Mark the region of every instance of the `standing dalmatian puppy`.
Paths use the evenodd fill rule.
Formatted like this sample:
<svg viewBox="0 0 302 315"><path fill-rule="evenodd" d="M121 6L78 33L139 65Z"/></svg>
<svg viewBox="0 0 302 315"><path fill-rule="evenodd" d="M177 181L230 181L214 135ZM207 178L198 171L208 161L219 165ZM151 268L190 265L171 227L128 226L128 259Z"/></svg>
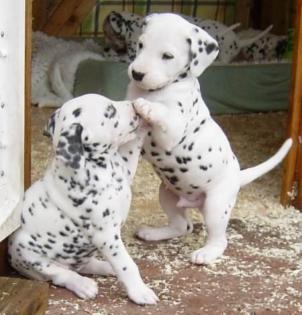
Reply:
<svg viewBox="0 0 302 315"><path fill-rule="evenodd" d="M9 256L12 266L22 274L30 278L52 282L56 285L64 287L72 291L80 297L86 299L95 297L98 291L97 282L79 274L116 275L125 288L130 299L138 304L155 304L159 298L144 284L137 266L129 255L121 239L121 226L126 220L131 200L131 191L130 187L136 168L145 132L131 102L114 102L102 96L90 94L69 101L53 114L48 126L48 132L52 137L55 156L43 178L31 186L25 194L21 219L21 226L9 239ZM106 261L99 260L100 254L104 257ZM129 159L122 158L127 152Z"/></svg>
<svg viewBox="0 0 302 315"><path fill-rule="evenodd" d="M137 57L129 67L128 72L131 80L128 90L128 98L134 100L134 105L137 111L149 124L150 128L143 147L143 155L153 166L162 181L159 193L159 201L169 220L168 225L160 228L146 227L140 228L137 233L140 238L148 241L163 240L184 235L193 231L193 226L186 213L186 207L198 206L203 215L208 234L205 246L192 253L192 262L198 264L209 264L222 255L227 246L226 228L240 188L272 169L284 158L291 146L292 140L288 139L278 152L265 162L255 167L240 171L239 164L223 131L212 118L202 98L197 77L211 64L218 54L217 42L204 31L175 14L156 14L146 18L146 25L138 43Z"/></svg>

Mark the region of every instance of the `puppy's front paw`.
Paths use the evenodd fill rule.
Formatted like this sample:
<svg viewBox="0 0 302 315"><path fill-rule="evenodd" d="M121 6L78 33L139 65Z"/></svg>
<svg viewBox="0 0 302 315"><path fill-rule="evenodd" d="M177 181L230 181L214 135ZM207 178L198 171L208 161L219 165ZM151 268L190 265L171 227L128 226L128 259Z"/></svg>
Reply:
<svg viewBox="0 0 302 315"><path fill-rule="evenodd" d="M96 281L86 277L81 277L80 281L78 278L73 281L69 281L66 285L67 288L72 291L78 296L83 299L91 299L95 298L98 292L98 286L96 282Z"/></svg>
<svg viewBox="0 0 302 315"><path fill-rule="evenodd" d="M153 291L153 290L148 287L147 285L143 284L142 285L136 286L132 289L128 291L128 295L131 300L137 304L141 305L152 304L156 304L159 300L159 299Z"/></svg>
<svg viewBox="0 0 302 315"><path fill-rule="evenodd" d="M146 100L142 98L137 98L133 103L133 105L136 111L143 119L149 123L153 122L152 121L152 110L149 101Z"/></svg>

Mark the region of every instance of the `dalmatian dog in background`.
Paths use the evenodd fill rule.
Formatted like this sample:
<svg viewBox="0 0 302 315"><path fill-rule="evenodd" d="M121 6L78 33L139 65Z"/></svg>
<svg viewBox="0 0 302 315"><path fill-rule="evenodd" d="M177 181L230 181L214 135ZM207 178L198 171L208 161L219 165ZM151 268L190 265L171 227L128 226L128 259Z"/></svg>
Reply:
<svg viewBox="0 0 302 315"><path fill-rule="evenodd" d="M69 40L65 40L49 36L41 32L33 32L33 39L32 72L32 79L31 83L32 91L32 103L40 107L59 107L67 101L73 98L73 90L76 72L80 63L84 60L90 59L97 60L104 60L103 53L103 48L91 40L86 40L82 42Z"/></svg>
<svg viewBox="0 0 302 315"><path fill-rule="evenodd" d="M110 59L117 60L129 63L134 60L136 53L137 42L142 30L144 20L142 16L125 12L119 12L112 11L105 19L103 27L105 39L107 44L110 48L107 48L107 53L106 57ZM197 17L192 17L184 15L180 15L185 19L201 28L211 35L218 42L220 50L217 60L225 63L229 63L235 59L242 48L250 45L268 33L272 27L271 25L265 30L248 39L240 39L234 31L238 27L240 26L240 22L230 26L227 26L220 22L208 19L204 19Z"/></svg>
<svg viewBox="0 0 302 315"><path fill-rule="evenodd" d="M243 39L238 37L238 35L233 30L240 26L240 22L229 27L217 21L209 20L204 20L196 24L200 27L216 40L218 43L219 49L220 51L216 60L226 64L230 63L236 59L242 49L249 46L258 41L262 38L269 33L273 26L271 25L263 31L261 31L253 36L247 39Z"/></svg>
<svg viewBox="0 0 302 315"><path fill-rule="evenodd" d="M150 126L143 148L143 155L152 165L162 181L159 193L159 201L168 217L168 225L163 227L141 227L136 234L145 241L165 240L192 232L193 226L186 212L186 207L197 206L203 215L208 234L205 246L192 253L191 259L194 264L210 264L222 255L227 246L226 228L240 188L272 169L284 158L291 146L292 140L288 139L274 156L257 166L241 171L238 161L231 148L229 141L222 130L211 117L208 109L202 98L197 77L214 61L218 54L218 42L200 28L173 14L155 14L146 18L146 25L138 42L137 57L129 67L128 72L131 81L128 88L128 99L134 100L135 109Z"/></svg>
<svg viewBox="0 0 302 315"><path fill-rule="evenodd" d="M127 63L129 63L135 58L137 42L139 36L140 36L143 24L143 17L132 13L124 12L119 12L113 11L104 19L103 29L105 40L105 44L108 46L105 50L105 54L106 58Z"/></svg>
<svg viewBox="0 0 302 315"><path fill-rule="evenodd" d="M155 304L159 298L144 284L137 266L129 255L121 239L121 226L126 220L131 200L131 191L130 186L136 169L145 131L130 101L114 102L99 95L90 94L73 99L66 103L54 113L48 125L47 131L52 137L55 156L43 178L31 186L25 195L21 219L21 226L9 239L9 256L12 266L22 274L32 279L51 281L56 285L67 288L83 299L94 298L98 291L97 282L79 274L116 275L125 288L130 299L138 304ZM107 260L103 262L98 258L100 254ZM127 154L129 159L122 158Z"/></svg>
<svg viewBox="0 0 302 315"><path fill-rule="evenodd" d="M288 36L280 36L270 33L269 33L259 39L251 45L247 46L248 47L243 48L241 52L244 60L258 62L265 61L269 61L280 60L283 56L286 51L288 40ZM248 39L252 37L257 36L262 31L253 29L248 29L237 33L240 39Z"/></svg>

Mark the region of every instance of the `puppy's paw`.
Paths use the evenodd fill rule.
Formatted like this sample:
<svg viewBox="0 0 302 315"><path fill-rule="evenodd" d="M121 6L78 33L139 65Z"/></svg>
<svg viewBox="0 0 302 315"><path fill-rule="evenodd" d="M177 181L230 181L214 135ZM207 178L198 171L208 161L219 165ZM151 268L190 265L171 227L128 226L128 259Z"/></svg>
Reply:
<svg viewBox="0 0 302 315"><path fill-rule="evenodd" d="M193 252L191 256L191 259L192 263L200 265L201 264L207 265L212 263L222 255L225 249L225 246L214 246L206 245L206 246Z"/></svg>
<svg viewBox="0 0 302 315"><path fill-rule="evenodd" d="M149 123L153 122L152 121L152 110L150 104L150 102L142 98L137 98L133 103L133 105L136 111L143 119Z"/></svg>
<svg viewBox="0 0 302 315"><path fill-rule="evenodd" d="M95 298L98 292L98 286L96 282L96 281L86 277L81 277L81 279L74 279L74 281L70 281L66 284L66 288L67 288L72 291L78 296L83 299L91 299Z"/></svg>
<svg viewBox="0 0 302 315"><path fill-rule="evenodd" d="M99 270L99 274L105 276L115 276L116 274L113 269L111 265L107 262L100 262L101 265Z"/></svg>
<svg viewBox="0 0 302 315"><path fill-rule="evenodd" d="M135 303L141 305L152 304L156 304L159 300L159 299L153 291L152 289L151 289L143 283L142 285L135 286L134 289L129 290L128 293L128 297Z"/></svg>
<svg viewBox="0 0 302 315"><path fill-rule="evenodd" d="M136 233L136 236L141 239L147 241L156 241L161 240L160 236L158 232L159 228L155 228L147 226L141 226Z"/></svg>
<svg viewBox="0 0 302 315"><path fill-rule="evenodd" d="M192 230L192 224L188 223L189 229L186 229L186 226L177 228L176 227L168 226L161 227L155 228L146 226L142 226L136 233L137 237L143 240L148 241L157 241L170 239L172 238L181 236L191 232Z"/></svg>

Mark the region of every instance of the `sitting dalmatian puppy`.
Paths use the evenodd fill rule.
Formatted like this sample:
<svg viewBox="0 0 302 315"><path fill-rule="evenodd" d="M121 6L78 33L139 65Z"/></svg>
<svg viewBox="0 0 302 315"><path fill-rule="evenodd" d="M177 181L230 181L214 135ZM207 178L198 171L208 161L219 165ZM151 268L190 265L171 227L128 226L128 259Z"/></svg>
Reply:
<svg viewBox="0 0 302 315"><path fill-rule="evenodd" d="M110 48L107 49L107 57L117 61L116 54L119 54L119 60L129 63L135 59L137 42L142 30L144 23L143 17L138 15L125 12L118 12L112 11L106 18L103 26L104 34L106 42ZM237 57L241 50L243 48L251 45L267 34L271 30L272 26L270 26L265 30L256 34L248 39L240 39L234 31L241 24L239 23L229 26L214 20L207 19L203 19L199 17L193 17L182 15L183 18L203 29L215 39L216 39L219 45L220 49L217 60L223 63L230 63Z"/></svg>
<svg viewBox="0 0 302 315"><path fill-rule="evenodd" d="M179 16L172 14L154 14L146 19L146 25L138 43L137 57L127 70L131 81L128 88L128 98L134 100L134 105L138 114L149 123L150 127L143 146L143 154L152 165L162 181L159 193L159 201L168 217L168 225L160 228L143 227L138 230L137 235L147 241L165 240L192 232L193 226L186 213L186 207L198 207L203 215L208 234L205 246L192 253L192 262L198 264L209 264L222 255L227 246L226 228L240 188L272 169L285 157L292 144L292 140L288 139L277 153L265 162L255 167L241 170L239 164L223 131L212 118L207 107L202 98L197 77L211 64L218 54L218 43L204 31Z"/></svg>
<svg viewBox="0 0 302 315"><path fill-rule="evenodd" d="M99 95L90 94L73 99L54 113L48 127L48 132L52 137L55 156L43 178L32 185L26 192L23 205L20 228L9 238L9 256L12 266L22 274L33 279L51 281L56 285L67 288L83 299L94 298L98 292L97 282L80 274L116 275L125 288L130 299L138 304L155 304L159 298L144 284L137 266L129 255L121 239L121 226L126 220L131 200L131 183L136 167L145 132L141 122L130 101L114 102ZM106 261L98 260L101 253ZM129 159L122 158L127 152Z"/></svg>
<svg viewBox="0 0 302 315"><path fill-rule="evenodd" d="M242 49L241 53L244 59L248 61L252 61L256 62L267 61L280 60L283 56L286 51L288 42L288 36L279 36L271 33L267 34L250 45ZM238 33L238 37L243 40L256 36L262 32L259 30L252 29L248 29L242 31Z"/></svg>

